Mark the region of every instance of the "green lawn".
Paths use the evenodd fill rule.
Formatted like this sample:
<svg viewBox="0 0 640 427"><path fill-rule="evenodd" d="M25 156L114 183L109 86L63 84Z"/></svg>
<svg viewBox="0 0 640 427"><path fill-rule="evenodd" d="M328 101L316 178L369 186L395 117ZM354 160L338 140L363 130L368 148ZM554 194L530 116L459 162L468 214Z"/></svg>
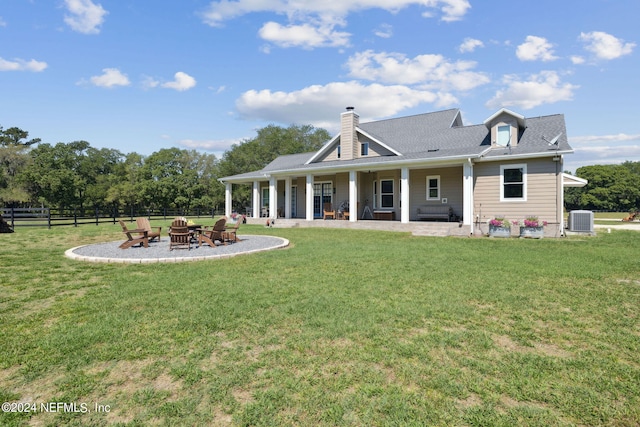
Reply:
<svg viewBox="0 0 640 427"><path fill-rule="evenodd" d="M122 238L118 225L88 225L80 227L20 228L13 234L0 234L0 401L36 403L35 413L0 413L0 425L100 425L145 426L150 425L435 426L592 425L629 426L640 425L640 234L635 231L614 231L596 236L553 239L427 238L401 233L356 230L240 228L242 233L279 235L290 240L291 248L220 260L178 264L134 265L89 264L64 258L64 250L77 245ZM51 402L77 403L79 411L44 412L41 405Z"/></svg>

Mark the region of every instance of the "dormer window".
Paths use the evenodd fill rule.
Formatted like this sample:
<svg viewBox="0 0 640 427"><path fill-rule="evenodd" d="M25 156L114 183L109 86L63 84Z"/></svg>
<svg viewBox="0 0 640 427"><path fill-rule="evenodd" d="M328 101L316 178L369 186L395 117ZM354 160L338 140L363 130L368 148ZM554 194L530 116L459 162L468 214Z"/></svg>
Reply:
<svg viewBox="0 0 640 427"><path fill-rule="evenodd" d="M523 132L526 127L525 118L522 116L509 110L503 108L487 119L484 124L490 132L491 144L495 147L517 146L519 135Z"/></svg>
<svg viewBox="0 0 640 427"><path fill-rule="evenodd" d="M497 136L496 145L501 146L507 146L509 144L511 137L511 126L507 125L502 125L497 127Z"/></svg>
<svg viewBox="0 0 640 427"><path fill-rule="evenodd" d="M340 159L341 157L341 145L339 145L341 144L337 145L337 158Z"/></svg>
<svg viewBox="0 0 640 427"><path fill-rule="evenodd" d="M363 142L361 145L361 156L368 156L369 152L369 143L367 142Z"/></svg>

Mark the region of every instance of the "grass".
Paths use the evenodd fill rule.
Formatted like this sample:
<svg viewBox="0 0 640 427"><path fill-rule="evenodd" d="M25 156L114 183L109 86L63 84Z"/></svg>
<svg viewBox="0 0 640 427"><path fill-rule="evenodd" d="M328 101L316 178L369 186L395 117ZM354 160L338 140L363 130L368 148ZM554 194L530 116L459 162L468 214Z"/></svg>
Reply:
<svg viewBox="0 0 640 427"><path fill-rule="evenodd" d="M617 231L588 238L545 239L431 238L379 231L315 229L266 229L260 226L245 226L243 233L279 235L291 240L291 248L229 259L179 264L145 265L90 264L63 258L63 251L76 245L122 238L118 225L88 225L75 228L31 228L0 236L0 401L37 403L36 413L0 413L0 425L108 425L131 426L162 425L297 425L338 426L436 425L548 426L593 425L628 426L640 424L640 287L639 236L636 231ZM48 402L86 403L88 412L43 412L39 405Z"/></svg>

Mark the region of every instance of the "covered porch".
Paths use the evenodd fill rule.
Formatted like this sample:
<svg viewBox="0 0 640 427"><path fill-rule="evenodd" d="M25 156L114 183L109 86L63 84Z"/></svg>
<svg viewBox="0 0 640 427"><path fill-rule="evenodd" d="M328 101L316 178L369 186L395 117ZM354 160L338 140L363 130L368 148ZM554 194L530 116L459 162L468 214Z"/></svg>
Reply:
<svg viewBox="0 0 640 427"><path fill-rule="evenodd" d="M444 222L460 223L470 230L473 217L473 163L469 160L462 163L405 167L371 170L367 169L334 171L325 174L320 170L300 176L272 173L268 175L241 178L225 182L225 212L228 217L233 211L233 184L250 186L251 204L243 207L235 206L236 211L244 213L252 220L264 219L293 220L298 224L322 219L325 205L336 212L335 219L348 218L345 222L354 223L381 220L389 229L390 223L407 224L411 223Z"/></svg>

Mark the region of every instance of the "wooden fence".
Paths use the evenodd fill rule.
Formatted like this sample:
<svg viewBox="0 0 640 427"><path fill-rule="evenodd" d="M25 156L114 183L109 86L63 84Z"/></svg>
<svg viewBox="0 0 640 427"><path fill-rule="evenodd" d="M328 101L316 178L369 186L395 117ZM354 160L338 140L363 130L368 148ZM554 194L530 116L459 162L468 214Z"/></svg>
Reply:
<svg viewBox="0 0 640 427"><path fill-rule="evenodd" d="M223 213L212 209L201 209L183 210L166 208L158 209L131 209L125 210L113 209L109 210L91 209L67 209L61 210L50 208L0 208L0 213L11 228L27 226L46 226L50 228L56 226L76 226L84 224L116 223L120 219L133 221L138 217L146 217L150 219L169 219L179 216L202 218L200 217L212 218Z"/></svg>

